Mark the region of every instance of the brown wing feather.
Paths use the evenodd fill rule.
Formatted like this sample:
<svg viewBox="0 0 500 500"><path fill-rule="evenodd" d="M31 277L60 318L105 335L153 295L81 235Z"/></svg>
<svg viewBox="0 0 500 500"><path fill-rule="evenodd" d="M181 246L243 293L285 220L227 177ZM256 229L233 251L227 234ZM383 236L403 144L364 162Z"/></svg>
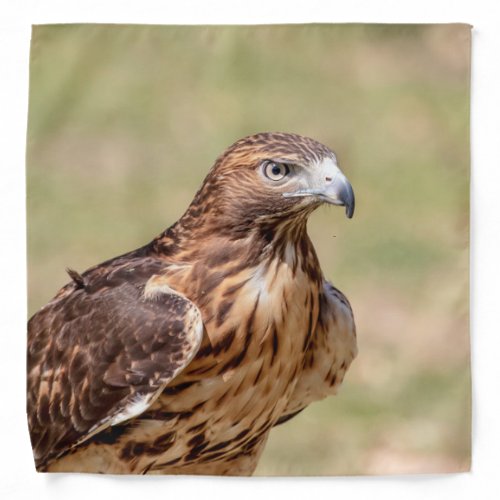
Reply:
<svg viewBox="0 0 500 500"><path fill-rule="evenodd" d="M173 379L191 360L200 346L203 327L199 310L192 302L172 291L166 291L144 296L144 286L148 279L160 270L160 264L149 258L121 259L93 269L84 274L85 286L70 284L49 304L30 319L28 326L28 416L30 433L37 468L43 468L46 463L104 428L132 417L146 409L169 381Z"/></svg>

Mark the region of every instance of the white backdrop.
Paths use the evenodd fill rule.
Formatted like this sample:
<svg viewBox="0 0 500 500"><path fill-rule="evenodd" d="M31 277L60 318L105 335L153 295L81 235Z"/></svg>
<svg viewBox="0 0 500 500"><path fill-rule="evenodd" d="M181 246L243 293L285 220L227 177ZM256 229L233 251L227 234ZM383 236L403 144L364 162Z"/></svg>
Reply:
<svg viewBox="0 0 500 500"><path fill-rule="evenodd" d="M412 3L394 0L353 0L343 3L314 0L305 2L269 0L185 0L175 5L165 0L82 0L72 3L68 0L19 1L3 2L0 8L0 176L0 221L2 230L0 288L1 297L0 373L2 384L0 420L0 498L70 499L75 500L101 497L131 499L154 497L210 498L303 497L393 499L439 499L500 498L499 472L500 424L500 293L500 266L495 262L500 254L500 208L498 198L500 183L500 163L498 158L500 138L500 4L497 0L419 0ZM28 70L31 24L72 22L171 24L224 24L318 22L389 22L393 23L462 22L473 24L472 149L471 300L474 408L472 473L437 476L339 478L235 479L183 477L113 477L78 475L45 475L35 474L25 418L25 330L26 314L25 193L24 169L28 95Z"/></svg>

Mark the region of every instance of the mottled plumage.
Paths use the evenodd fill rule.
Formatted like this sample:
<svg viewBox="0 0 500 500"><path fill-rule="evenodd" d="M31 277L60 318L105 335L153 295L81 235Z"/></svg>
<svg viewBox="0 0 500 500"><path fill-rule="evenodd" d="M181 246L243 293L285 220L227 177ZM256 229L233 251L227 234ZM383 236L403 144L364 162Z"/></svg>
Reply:
<svg viewBox="0 0 500 500"><path fill-rule="evenodd" d="M306 230L307 216L323 202L345 205L349 218L355 209L352 189L337 166L335 155L327 147L311 139L292 134L262 133L239 140L218 158L185 214L181 219L146 246L93 267L81 274L68 270L72 281L28 322L28 418L37 469L43 471L76 471L122 473L177 473L251 475L272 427L289 419L311 403L335 392L357 351L353 315L346 297L325 280Z"/></svg>

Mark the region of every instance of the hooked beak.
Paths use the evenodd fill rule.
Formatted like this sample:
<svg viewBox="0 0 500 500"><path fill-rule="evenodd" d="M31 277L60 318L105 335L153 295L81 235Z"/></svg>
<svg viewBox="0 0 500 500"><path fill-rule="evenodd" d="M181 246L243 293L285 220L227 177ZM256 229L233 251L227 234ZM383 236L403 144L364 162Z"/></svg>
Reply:
<svg viewBox="0 0 500 500"><path fill-rule="evenodd" d="M352 218L355 207L355 196L351 185L345 176L337 166L330 163L326 165L321 174L320 179L315 181L316 187L312 188L303 189L293 192L283 193L283 197L298 197L313 196L327 203L346 207L346 217Z"/></svg>
<svg viewBox="0 0 500 500"><path fill-rule="evenodd" d="M342 172L338 171L335 176L335 177L331 183L327 184L322 192L318 194L322 200L335 205L346 206L346 215L349 219L353 217L355 206L355 196L351 184L343 174Z"/></svg>

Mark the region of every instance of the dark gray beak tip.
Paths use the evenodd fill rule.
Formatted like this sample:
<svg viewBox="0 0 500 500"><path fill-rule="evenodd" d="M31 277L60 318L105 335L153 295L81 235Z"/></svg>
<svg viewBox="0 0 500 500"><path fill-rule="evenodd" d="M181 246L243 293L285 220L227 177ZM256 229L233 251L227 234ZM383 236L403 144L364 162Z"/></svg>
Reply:
<svg viewBox="0 0 500 500"><path fill-rule="evenodd" d="M346 203L345 208L346 206L346 216L350 219L353 217L355 208L355 203L354 194L350 203Z"/></svg>
<svg viewBox="0 0 500 500"><path fill-rule="evenodd" d="M353 217L355 209L355 198L353 190L351 184L348 182L346 182L340 194L341 200L346 208L346 216L350 219Z"/></svg>

